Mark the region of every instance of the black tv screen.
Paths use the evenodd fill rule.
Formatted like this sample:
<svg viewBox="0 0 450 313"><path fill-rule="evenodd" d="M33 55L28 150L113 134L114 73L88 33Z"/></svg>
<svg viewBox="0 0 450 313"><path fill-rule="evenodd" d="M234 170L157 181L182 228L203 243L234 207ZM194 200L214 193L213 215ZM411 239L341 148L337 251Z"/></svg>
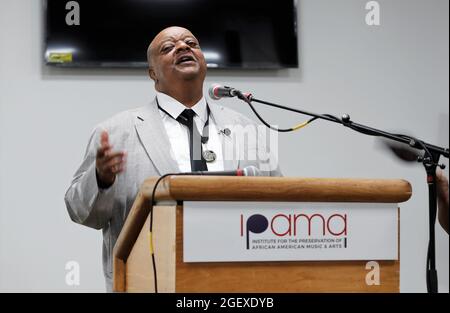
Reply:
<svg viewBox="0 0 450 313"><path fill-rule="evenodd" d="M45 0L44 4L45 14L45 62L49 65L72 67L147 67L146 50L151 40L161 30L169 26L180 26L190 29L199 40L209 68L238 68L259 69L298 68L298 54L296 4L296 0L229 0L225 1L207 0L80 0L75 1L55 0Z"/></svg>

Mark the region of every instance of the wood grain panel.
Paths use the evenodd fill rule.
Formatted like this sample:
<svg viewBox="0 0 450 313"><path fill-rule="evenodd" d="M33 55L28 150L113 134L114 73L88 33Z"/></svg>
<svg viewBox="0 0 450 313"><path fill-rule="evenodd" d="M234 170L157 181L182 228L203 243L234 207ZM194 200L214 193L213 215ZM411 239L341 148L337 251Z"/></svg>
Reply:
<svg viewBox="0 0 450 313"><path fill-rule="evenodd" d="M176 220L175 216L176 206L154 206L154 213L153 237L158 287L158 292L166 293L169 292L175 292L175 241L176 233L175 224ZM150 219L148 218L143 227L134 246L127 260L126 275L126 290L129 292L155 292L153 265L150 250L149 225Z"/></svg>

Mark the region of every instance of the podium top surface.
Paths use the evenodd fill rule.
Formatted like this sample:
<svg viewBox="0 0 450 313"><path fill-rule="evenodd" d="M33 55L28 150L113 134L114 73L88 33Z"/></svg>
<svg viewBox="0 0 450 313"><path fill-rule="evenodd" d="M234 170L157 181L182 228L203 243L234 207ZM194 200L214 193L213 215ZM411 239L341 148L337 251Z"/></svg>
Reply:
<svg viewBox="0 0 450 313"><path fill-rule="evenodd" d="M412 189L409 182L399 179L347 179L276 177L232 177L200 176L170 176L159 183L155 196L155 201L237 201L267 201L290 202L366 202L389 203L399 203L407 201L412 196ZM141 189L141 195L146 199L150 201L156 178L151 178L145 181Z"/></svg>

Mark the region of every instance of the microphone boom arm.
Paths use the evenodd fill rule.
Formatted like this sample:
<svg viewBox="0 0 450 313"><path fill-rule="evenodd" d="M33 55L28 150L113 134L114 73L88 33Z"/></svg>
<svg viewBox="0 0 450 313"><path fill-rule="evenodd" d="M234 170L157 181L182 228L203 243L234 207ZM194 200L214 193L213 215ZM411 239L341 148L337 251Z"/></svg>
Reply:
<svg viewBox="0 0 450 313"><path fill-rule="evenodd" d="M353 130L366 135L383 137L395 141L406 144L412 147L420 150L424 150L428 149L429 151L443 156L449 159L449 149L430 144L412 137L404 135L390 133L361 124L355 123L351 120L349 115L345 114L340 118L327 114L318 114L281 105L257 99L250 95L244 95L242 94L237 97L250 105L254 102L274 107L293 112L313 117L315 119L321 119L340 124Z"/></svg>

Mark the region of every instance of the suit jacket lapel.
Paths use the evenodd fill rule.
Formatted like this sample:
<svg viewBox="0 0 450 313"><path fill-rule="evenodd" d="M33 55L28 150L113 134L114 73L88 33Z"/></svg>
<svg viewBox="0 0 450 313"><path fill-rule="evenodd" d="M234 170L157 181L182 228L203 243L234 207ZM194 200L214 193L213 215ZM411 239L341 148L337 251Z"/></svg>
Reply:
<svg viewBox="0 0 450 313"><path fill-rule="evenodd" d="M171 145L165 129L157 106L156 99L152 103L138 110L136 117L135 127L141 141L149 157L155 166L161 176L162 175L168 173L176 173L180 171L178 165L171 155L170 150Z"/></svg>
<svg viewBox="0 0 450 313"><path fill-rule="evenodd" d="M220 137L222 141L222 151L224 167L224 171L235 170L239 167L239 154L240 156L239 146L235 138L236 134L232 133L228 136L221 132ZM211 114L216 124L218 132L225 129L233 126L236 122L226 117L224 113L224 107L213 104L207 103L211 111Z"/></svg>

